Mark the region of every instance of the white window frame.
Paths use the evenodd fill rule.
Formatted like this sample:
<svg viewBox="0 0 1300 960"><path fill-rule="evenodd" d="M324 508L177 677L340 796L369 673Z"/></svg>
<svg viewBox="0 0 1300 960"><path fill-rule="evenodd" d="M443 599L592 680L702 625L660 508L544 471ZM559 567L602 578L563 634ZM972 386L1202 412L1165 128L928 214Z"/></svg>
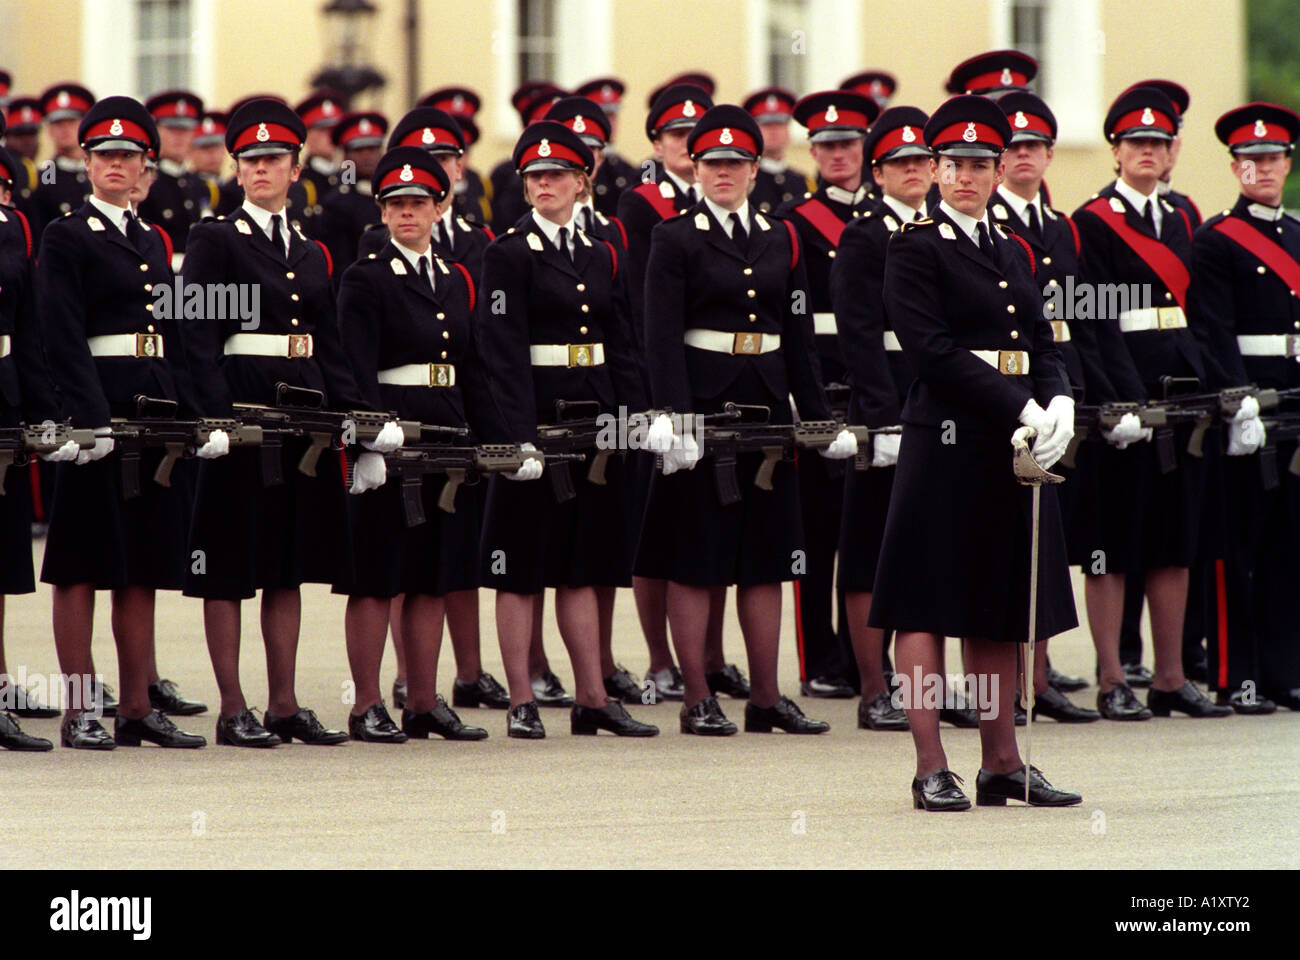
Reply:
<svg viewBox="0 0 1300 960"><path fill-rule="evenodd" d="M158 91L140 89L135 67L138 53L138 0L82 0L81 81L99 97L126 93L141 100ZM206 101L212 94L216 80L215 47L214 42L216 0L190 0L191 35L189 47L191 62L191 89Z"/></svg>
<svg viewBox="0 0 1300 960"><path fill-rule="evenodd" d="M1102 128L1104 116L1102 63L1105 52L1105 35L1101 28L1100 0L1044 0L1048 11L1043 47L1046 52L1047 68L1039 88L1044 99L1052 109L1058 123L1057 145L1071 147L1092 147L1104 143ZM1010 47L1012 42L1011 4L1006 0L990 0L990 45L996 49Z"/></svg>

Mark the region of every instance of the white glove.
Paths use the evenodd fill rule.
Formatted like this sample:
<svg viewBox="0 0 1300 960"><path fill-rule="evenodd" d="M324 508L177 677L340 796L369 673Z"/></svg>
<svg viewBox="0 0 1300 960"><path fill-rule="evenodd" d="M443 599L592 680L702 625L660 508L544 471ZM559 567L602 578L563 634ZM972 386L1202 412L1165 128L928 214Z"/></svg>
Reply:
<svg viewBox="0 0 1300 960"><path fill-rule="evenodd" d="M518 481L530 481L540 478L544 469L542 458L527 458L516 471L503 474L507 479ZM536 447L531 443L520 444L520 451L524 453L537 453Z"/></svg>
<svg viewBox="0 0 1300 960"><path fill-rule="evenodd" d="M40 459L47 462L67 462L77 459L80 452L80 448L76 441L69 440L55 450L39 454Z"/></svg>
<svg viewBox="0 0 1300 960"><path fill-rule="evenodd" d="M386 482L387 476L386 463L382 454L375 452L367 452L359 455L354 466L353 475L353 480L350 490L350 494L361 494L380 487Z"/></svg>
<svg viewBox="0 0 1300 960"><path fill-rule="evenodd" d="M680 436L675 436L671 448L662 454L661 471L665 476L670 475L680 470L692 470L701 458L699 446L691 432Z"/></svg>
<svg viewBox="0 0 1300 960"><path fill-rule="evenodd" d="M1227 451L1228 456L1242 456L1252 454L1262 446L1265 440L1265 429L1262 421L1257 417L1239 421L1235 420L1229 424L1229 439Z"/></svg>
<svg viewBox="0 0 1300 960"><path fill-rule="evenodd" d="M1247 396L1242 400L1239 408L1231 419L1235 422L1239 422L1258 418L1259 414L1259 406L1257 398L1251 396Z"/></svg>
<svg viewBox="0 0 1300 960"><path fill-rule="evenodd" d="M391 453L402 446L404 439L403 431L396 421L390 421L385 423L373 441L365 441L362 445L368 450L380 453Z"/></svg>
<svg viewBox="0 0 1300 960"><path fill-rule="evenodd" d="M901 440L901 434L890 434L878 433L873 436L873 448L872 467L885 467L892 466L897 463Z"/></svg>
<svg viewBox="0 0 1300 960"><path fill-rule="evenodd" d="M671 449L673 442L673 427L671 418L665 414L659 414L652 423L647 433L645 443L646 449L656 454L665 454Z"/></svg>
<svg viewBox="0 0 1300 960"><path fill-rule="evenodd" d="M1053 418L1038 404L1036 400L1031 398L1026 404L1019 415L1018 419L1021 424L1033 428L1039 437L1049 434L1054 427Z"/></svg>
<svg viewBox="0 0 1300 960"><path fill-rule="evenodd" d="M111 435L111 427L105 427L94 430L94 444L93 448L77 451L76 464L81 465L104 458L114 450L115 442Z"/></svg>
<svg viewBox="0 0 1300 960"><path fill-rule="evenodd" d="M839 460L855 457L858 451L857 439L848 429L842 429L828 446L818 451L823 457L833 460Z"/></svg>
<svg viewBox="0 0 1300 960"><path fill-rule="evenodd" d="M1121 450L1126 449L1129 444L1151 439L1151 429L1142 427L1139 417L1134 413L1130 412L1122 415L1120 421L1110 431L1102 430L1104 440Z"/></svg>
<svg viewBox="0 0 1300 960"><path fill-rule="evenodd" d="M1034 428L1038 432L1032 447L1033 458L1045 469L1050 469L1063 455L1073 437L1074 403L1072 398L1058 394L1050 402L1045 412L1032 399L1021 415L1021 423Z"/></svg>
<svg viewBox="0 0 1300 960"><path fill-rule="evenodd" d="M229 454L229 435L225 430L215 429L210 432L208 440L196 450L196 455L202 459L213 459Z"/></svg>

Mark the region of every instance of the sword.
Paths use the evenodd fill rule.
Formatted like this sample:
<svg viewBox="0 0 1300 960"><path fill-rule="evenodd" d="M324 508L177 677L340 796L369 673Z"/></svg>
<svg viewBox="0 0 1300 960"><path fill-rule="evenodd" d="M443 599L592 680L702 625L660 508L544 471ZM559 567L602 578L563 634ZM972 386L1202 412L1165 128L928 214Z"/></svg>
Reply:
<svg viewBox="0 0 1300 960"><path fill-rule="evenodd" d="M1034 698L1034 670L1039 552L1039 537L1041 490L1043 484L1063 483L1064 477L1050 472L1036 462L1028 445L1036 435L1036 430L1026 426L1016 430L1012 437L1013 455L1013 471L1019 485L1031 487L1032 494L1028 632L1026 666L1022 686L1025 691L1027 715L1025 761L1025 803L1029 803Z"/></svg>

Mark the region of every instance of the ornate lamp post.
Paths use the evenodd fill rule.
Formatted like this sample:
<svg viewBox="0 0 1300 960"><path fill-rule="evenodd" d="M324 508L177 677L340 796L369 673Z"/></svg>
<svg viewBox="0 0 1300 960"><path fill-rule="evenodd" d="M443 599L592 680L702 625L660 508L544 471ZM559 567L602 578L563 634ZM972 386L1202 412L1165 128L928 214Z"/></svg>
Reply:
<svg viewBox="0 0 1300 960"><path fill-rule="evenodd" d="M370 35L377 7L368 0L331 0L321 8L324 14L327 44L327 65L317 72L311 81L313 87L329 87L345 93L350 100L362 92L383 87L387 79L370 62Z"/></svg>

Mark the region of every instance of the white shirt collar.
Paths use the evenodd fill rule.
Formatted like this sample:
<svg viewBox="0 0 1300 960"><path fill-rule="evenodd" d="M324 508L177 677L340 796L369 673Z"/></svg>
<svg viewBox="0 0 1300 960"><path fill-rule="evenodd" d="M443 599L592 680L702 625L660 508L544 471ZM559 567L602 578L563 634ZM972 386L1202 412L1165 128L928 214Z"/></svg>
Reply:
<svg viewBox="0 0 1300 960"><path fill-rule="evenodd" d="M450 234L455 226L455 221L456 213L454 205L449 204L440 218L445 230Z"/></svg>
<svg viewBox="0 0 1300 960"><path fill-rule="evenodd" d="M941 201L940 208L976 246L979 246L977 227L982 222L990 232L990 238L992 234L987 211L981 219L976 219L954 208L945 201Z"/></svg>
<svg viewBox="0 0 1300 960"><path fill-rule="evenodd" d="M901 222L913 221L918 211L923 219L926 215L924 199L918 210L914 210L902 201L885 193L883 199L886 204L897 216Z"/></svg>
<svg viewBox="0 0 1300 960"><path fill-rule="evenodd" d="M186 167L184 163L163 157L158 159L158 169L169 176L178 178L182 176L186 173Z"/></svg>
<svg viewBox="0 0 1300 960"><path fill-rule="evenodd" d="M1016 214L1022 222L1028 225L1028 208L1033 206L1037 214L1039 225L1045 222L1041 203L1041 197L1037 192L1031 200L1021 197L1006 187L1005 183L999 185L997 189L998 195Z"/></svg>
<svg viewBox="0 0 1300 960"><path fill-rule="evenodd" d="M1253 202L1248 204L1247 211L1255 218L1271 222L1276 222L1281 220L1284 214L1284 206L1273 207L1260 203Z"/></svg>
<svg viewBox="0 0 1300 960"><path fill-rule="evenodd" d="M309 166L318 173L328 176L339 172L339 165L331 158L317 154L312 154L307 161Z"/></svg>
<svg viewBox="0 0 1300 960"><path fill-rule="evenodd" d="M766 156L761 156L758 161L760 170L770 174L777 174L781 173L786 169L783 161L778 159Z"/></svg>
<svg viewBox="0 0 1300 960"><path fill-rule="evenodd" d="M729 238L732 234L732 225L730 218L732 212L725 209L707 197L703 200L707 207L725 231ZM738 213L747 232L752 229L749 212L748 201L746 200L739 209L733 212Z"/></svg>
<svg viewBox="0 0 1300 960"><path fill-rule="evenodd" d="M533 219L553 246L558 250L558 233L562 226L568 229L568 243L573 244L576 240L576 212L578 208L576 203L567 224L557 224L540 215L536 210L532 210Z"/></svg>
<svg viewBox="0 0 1300 960"><path fill-rule="evenodd" d="M128 206L119 207L97 197L92 194L88 199L91 204L97 209L125 236L125 216L130 211Z"/></svg>
<svg viewBox="0 0 1300 960"><path fill-rule="evenodd" d="M663 171L670 179L676 187L679 193L694 199L698 197L693 184L688 183L665 166Z"/></svg>
<svg viewBox="0 0 1300 960"><path fill-rule="evenodd" d="M1144 195L1121 179L1115 181L1115 190L1132 205L1140 216L1148 200L1152 202L1155 209L1159 209L1158 197L1159 193L1158 188L1149 195Z"/></svg>
<svg viewBox="0 0 1300 960"><path fill-rule="evenodd" d="M856 206L867 194L868 190L865 184L861 185L856 191L850 191L829 183L826 188L827 197L836 202L850 206Z"/></svg>
<svg viewBox="0 0 1300 960"><path fill-rule="evenodd" d="M434 275L432 267L432 247L426 249L425 254L419 254L392 238L393 245L406 259L410 264L413 270L418 274L419 270L419 261L423 258L428 259L428 275L431 281Z"/></svg>

